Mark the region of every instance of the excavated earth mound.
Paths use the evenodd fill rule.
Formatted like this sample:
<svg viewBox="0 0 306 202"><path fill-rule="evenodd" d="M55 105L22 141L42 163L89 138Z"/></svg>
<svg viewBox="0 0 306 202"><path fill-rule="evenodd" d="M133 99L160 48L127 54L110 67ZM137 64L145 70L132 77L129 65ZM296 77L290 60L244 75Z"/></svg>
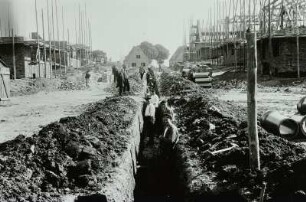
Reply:
<svg viewBox="0 0 306 202"><path fill-rule="evenodd" d="M212 99L209 92L201 91L203 92L190 94L186 96L174 96L169 99L169 104L175 107L176 117L181 135L180 141L178 147L182 157L182 166L185 170L186 190L188 195L193 199L199 197L203 199L216 200L220 200L224 199L231 200L240 201L258 200L263 197L266 200L275 200L279 197L305 197L306 183L305 184L306 177L304 170L306 166L306 151L304 147L268 133L259 127L260 152L261 164L261 171L254 172L250 172L249 163L248 135L245 109L233 104ZM168 86L174 79L176 83L183 83L182 78L172 78L168 75L164 75L162 83L168 83ZM162 89L161 92L168 92L168 89Z"/></svg>
<svg viewBox="0 0 306 202"><path fill-rule="evenodd" d="M21 135L15 139L6 143L0 144L0 201L60 201L60 196L66 194L81 193L88 194L98 192L103 186L103 182L109 178L109 174L118 163L116 160L124 151L129 137L123 131L131 124L137 110L137 104L133 99L125 97L111 97L90 106L87 111L79 116L62 118L59 122L52 123L44 128L36 135L27 138Z"/></svg>

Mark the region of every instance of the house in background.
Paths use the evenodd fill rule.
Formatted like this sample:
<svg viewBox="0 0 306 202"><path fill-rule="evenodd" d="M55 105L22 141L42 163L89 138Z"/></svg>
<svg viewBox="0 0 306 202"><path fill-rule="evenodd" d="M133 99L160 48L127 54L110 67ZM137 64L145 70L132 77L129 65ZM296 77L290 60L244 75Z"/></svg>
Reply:
<svg viewBox="0 0 306 202"><path fill-rule="evenodd" d="M138 67L142 66L144 67L148 66L151 62L151 59L145 55L145 54L139 46L136 46L132 48L132 49L129 53L125 58L123 63L128 67Z"/></svg>

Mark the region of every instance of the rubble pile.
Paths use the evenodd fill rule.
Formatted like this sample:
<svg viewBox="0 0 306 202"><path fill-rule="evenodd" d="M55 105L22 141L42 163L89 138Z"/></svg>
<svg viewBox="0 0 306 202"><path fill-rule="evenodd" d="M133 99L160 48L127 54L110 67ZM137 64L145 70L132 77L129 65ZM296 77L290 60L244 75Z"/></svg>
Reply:
<svg viewBox="0 0 306 202"><path fill-rule="evenodd" d="M175 111L177 115L178 125L181 135L179 146L185 156L189 161L185 159L183 163L188 164L188 162L199 162L195 165L189 165L183 166L190 170L191 175L197 172L196 176L191 177L191 182L187 182L192 190L192 183L197 179L200 184L196 194L199 195L219 195L233 193L247 201L258 200L263 197L267 200L272 200L279 196L277 193L281 193L281 188L286 187L282 181L282 176L292 176L293 172L296 179L298 175L305 176L304 171L293 166L305 161L306 152L305 148L294 143L289 142L284 139L265 132L260 126L259 128L261 171L254 172L250 172L249 159L248 134L247 130L246 113L241 107L232 104L211 99L208 92L204 92L191 95L178 97L171 97L169 100L170 105L175 106ZM305 185L301 187L301 183L285 193L292 197L296 197L296 192L300 193L300 190L306 190ZM263 190L265 190L264 196L260 196ZM293 182L291 177L288 181ZM166 81L171 81L168 77Z"/></svg>
<svg viewBox="0 0 306 202"><path fill-rule="evenodd" d="M125 97L112 97L91 105L86 112L76 117L69 117L63 118L58 122L53 123L45 127L36 135L27 138L22 135L13 140L0 145L0 201L59 201L59 196L64 194L81 193L94 193L100 190L104 181L109 178L109 172L118 165L118 158L126 148L129 137L124 131L132 122L138 107L136 102L132 99Z"/></svg>

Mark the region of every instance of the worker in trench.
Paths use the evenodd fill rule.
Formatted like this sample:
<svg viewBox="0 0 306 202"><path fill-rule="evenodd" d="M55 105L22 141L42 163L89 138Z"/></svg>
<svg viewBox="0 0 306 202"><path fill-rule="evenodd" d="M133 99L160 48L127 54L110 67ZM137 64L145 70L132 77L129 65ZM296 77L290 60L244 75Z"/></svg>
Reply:
<svg viewBox="0 0 306 202"><path fill-rule="evenodd" d="M145 70L143 66L140 66L139 68L139 72L141 80L143 80L143 77L145 73Z"/></svg>
<svg viewBox="0 0 306 202"><path fill-rule="evenodd" d="M124 64L122 70L123 80L123 84L124 82L123 87L123 92L125 93L130 91L130 85L128 75L128 73L125 65Z"/></svg>
<svg viewBox="0 0 306 202"><path fill-rule="evenodd" d="M114 64L112 67L112 72L114 80L113 79L114 83L117 83L118 76L119 72L116 66Z"/></svg>
<svg viewBox="0 0 306 202"><path fill-rule="evenodd" d="M144 115L144 137L142 138L149 137L148 145L153 145L154 143L154 135L155 131L154 129L155 119L155 115L156 109L153 103L152 97L149 95L147 95L146 98L146 103Z"/></svg>
<svg viewBox="0 0 306 202"><path fill-rule="evenodd" d="M123 96L122 95L124 88L124 75L123 70L119 71L118 70L117 79L116 77L117 83L116 87L117 87L119 92L119 96Z"/></svg>

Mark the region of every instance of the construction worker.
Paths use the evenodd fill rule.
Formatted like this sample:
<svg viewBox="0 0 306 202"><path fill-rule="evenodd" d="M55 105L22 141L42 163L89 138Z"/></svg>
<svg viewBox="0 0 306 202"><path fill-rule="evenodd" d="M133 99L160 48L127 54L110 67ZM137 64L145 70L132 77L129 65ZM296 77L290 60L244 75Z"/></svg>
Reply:
<svg viewBox="0 0 306 202"><path fill-rule="evenodd" d="M124 89L124 77L123 70L119 71L118 70L116 81L117 79L117 83L116 87L117 87L119 91L119 94L121 97Z"/></svg>
<svg viewBox="0 0 306 202"><path fill-rule="evenodd" d="M149 98L149 102L147 106L146 106L144 119L144 123L146 126L146 132L145 130L146 137L149 137L149 145L153 145L154 143L154 135L155 129L154 131L155 116L155 112L156 110L152 100L150 96Z"/></svg>
<svg viewBox="0 0 306 202"><path fill-rule="evenodd" d="M112 71L114 79L114 83L118 82L117 81L118 75L119 74L118 70L114 64L112 67Z"/></svg>
<svg viewBox="0 0 306 202"><path fill-rule="evenodd" d="M145 71L143 66L140 66L139 68L139 72L141 80L143 79L143 75L145 74Z"/></svg>
<svg viewBox="0 0 306 202"><path fill-rule="evenodd" d="M123 77L124 87L123 92L128 92L130 91L130 87L128 75L126 68L126 67L124 64L122 70Z"/></svg>
<svg viewBox="0 0 306 202"><path fill-rule="evenodd" d="M86 85L87 89L89 86L89 82L90 76L91 76L89 72L91 71L88 71L90 70L86 71L85 77Z"/></svg>
<svg viewBox="0 0 306 202"><path fill-rule="evenodd" d="M151 98L152 100L152 102L156 109L159 105L159 98L157 94L156 95L156 91L153 91L153 94Z"/></svg>

